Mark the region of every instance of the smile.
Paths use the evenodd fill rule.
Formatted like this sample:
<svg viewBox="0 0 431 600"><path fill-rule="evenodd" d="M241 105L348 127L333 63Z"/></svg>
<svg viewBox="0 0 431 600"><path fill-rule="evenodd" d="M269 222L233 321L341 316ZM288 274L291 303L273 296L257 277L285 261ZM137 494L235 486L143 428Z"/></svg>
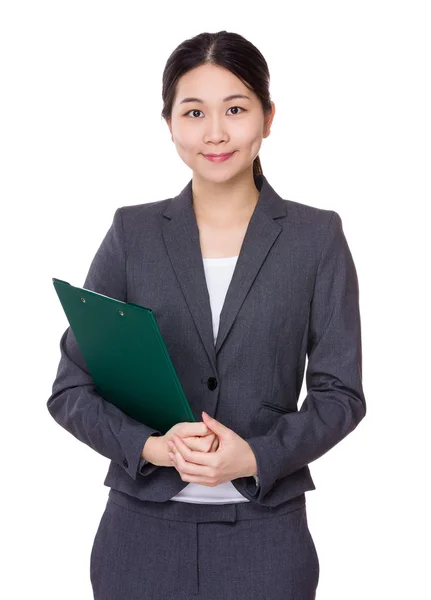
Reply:
<svg viewBox="0 0 431 600"><path fill-rule="evenodd" d="M203 155L206 159L212 162L223 162L229 159L234 153L235 152L233 152L229 154L211 155Z"/></svg>

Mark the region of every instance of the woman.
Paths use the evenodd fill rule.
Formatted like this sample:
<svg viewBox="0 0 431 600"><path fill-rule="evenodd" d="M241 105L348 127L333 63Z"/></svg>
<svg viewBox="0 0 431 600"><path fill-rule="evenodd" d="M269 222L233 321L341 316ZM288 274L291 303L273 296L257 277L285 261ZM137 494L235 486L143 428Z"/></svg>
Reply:
<svg viewBox="0 0 431 600"><path fill-rule="evenodd" d="M83 287L121 300L151 306L197 421L178 424L164 434L130 418L97 394L70 327L61 338L61 359L47 408L59 424L111 461L104 484L110 488L108 501L96 534L89 566L94 597L100 600L215 599L311 600L315 597L319 576L319 560L306 520L305 491L315 489L308 466L352 431L366 413L361 377L361 340L358 284L354 263L337 213L282 199L263 175L258 154L263 139L269 135L276 108L270 99L268 66L260 52L242 36L224 31L213 34L203 33L181 43L169 57L163 76L163 114L179 155L194 175L177 197L117 209L112 224L92 262ZM297 406L307 356L307 394L300 411Z"/></svg>

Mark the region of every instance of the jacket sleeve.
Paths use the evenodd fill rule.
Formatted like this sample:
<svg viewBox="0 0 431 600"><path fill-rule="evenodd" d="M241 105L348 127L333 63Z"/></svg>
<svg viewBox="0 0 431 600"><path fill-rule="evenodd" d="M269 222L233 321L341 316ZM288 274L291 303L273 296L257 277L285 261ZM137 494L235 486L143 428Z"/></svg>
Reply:
<svg viewBox="0 0 431 600"><path fill-rule="evenodd" d="M308 360L306 375L307 394L299 411L283 415L278 419L268 434L246 439L255 454L260 487L253 492L258 502L269 492L278 479L284 478L320 457L353 431L366 413L366 405L362 385L362 358L358 279L353 259L343 231L341 218L336 212L332 212L317 269L312 299L310 305L307 352Z"/></svg>
<svg viewBox="0 0 431 600"><path fill-rule="evenodd" d="M52 386L52 393L47 402L47 408L56 422L78 439L102 455L121 465L134 480L139 475L148 475L158 468L155 464L141 462L141 452L150 435L163 435L158 431L129 417L114 405L106 401L97 392L72 330L69 326L63 334L60 341L60 360L55 379ZM126 267L126 259L122 227L121 209L117 208L112 223L93 259L85 281L82 287L127 302Z"/></svg>

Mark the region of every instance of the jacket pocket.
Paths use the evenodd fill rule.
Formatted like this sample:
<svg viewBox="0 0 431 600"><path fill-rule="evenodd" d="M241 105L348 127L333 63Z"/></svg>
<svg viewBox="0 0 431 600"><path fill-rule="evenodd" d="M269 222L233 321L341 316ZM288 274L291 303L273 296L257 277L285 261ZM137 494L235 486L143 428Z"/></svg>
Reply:
<svg viewBox="0 0 431 600"><path fill-rule="evenodd" d="M269 409L283 414L287 413L296 412L296 410L295 409L291 409L284 407L276 405L267 402L263 402L262 401L261 406Z"/></svg>

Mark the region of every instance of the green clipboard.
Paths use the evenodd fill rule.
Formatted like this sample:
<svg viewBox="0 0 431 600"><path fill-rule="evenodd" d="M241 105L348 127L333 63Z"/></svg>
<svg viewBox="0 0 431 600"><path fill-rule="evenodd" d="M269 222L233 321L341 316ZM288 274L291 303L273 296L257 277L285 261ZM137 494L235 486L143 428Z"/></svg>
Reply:
<svg viewBox="0 0 431 600"><path fill-rule="evenodd" d="M164 434L176 423L196 421L170 357L153 312L150 308L131 303L127 303L84 288L75 287L63 280L52 278L54 286L98 393L107 401L115 405L127 415Z"/></svg>

